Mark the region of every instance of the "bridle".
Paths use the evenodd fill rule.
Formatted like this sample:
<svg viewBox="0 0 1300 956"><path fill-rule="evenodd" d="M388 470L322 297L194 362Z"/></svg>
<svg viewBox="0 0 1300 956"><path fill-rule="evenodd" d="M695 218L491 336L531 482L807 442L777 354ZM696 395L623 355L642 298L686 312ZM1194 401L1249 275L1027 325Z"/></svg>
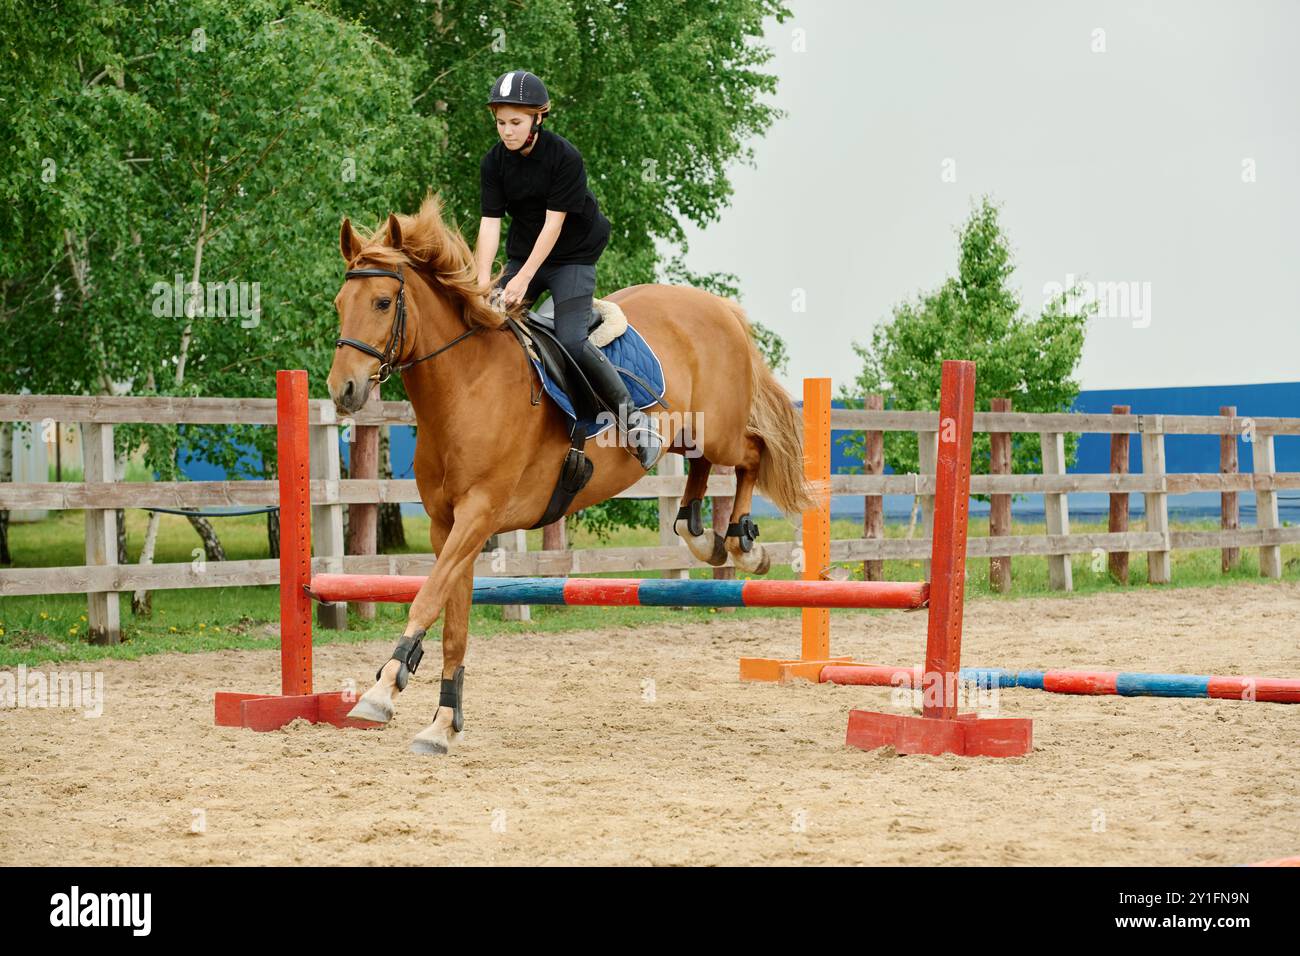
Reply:
<svg viewBox="0 0 1300 956"><path fill-rule="evenodd" d="M415 365L432 358L470 336L482 330L482 326L476 325L441 347L419 358L400 364L396 364L404 344L406 329L406 306L404 294L405 286L403 272L373 268L348 270L344 275L345 280L368 277L389 277L398 279L399 285L395 307L395 316L387 342L382 352L363 342L341 337L336 340L336 349L349 346L379 360L381 366L369 379L380 384L384 383L395 372L401 372Z"/></svg>

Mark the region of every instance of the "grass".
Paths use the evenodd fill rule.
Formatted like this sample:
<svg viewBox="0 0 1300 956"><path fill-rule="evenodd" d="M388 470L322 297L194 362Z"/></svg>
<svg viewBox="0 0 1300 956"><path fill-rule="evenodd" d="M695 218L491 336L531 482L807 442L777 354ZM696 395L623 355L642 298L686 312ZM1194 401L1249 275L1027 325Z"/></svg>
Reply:
<svg viewBox="0 0 1300 956"><path fill-rule="evenodd" d="M87 643L86 600L83 594L0 598L0 666L35 665L48 661L134 658L159 652L278 647L278 637L270 626L278 620L278 592L273 586L155 591L151 618L137 618L131 615L129 594L122 597L123 643L109 648ZM638 626L661 622L685 623L723 613L756 618L795 618L799 609L706 609L533 607L531 623L503 622L500 607L474 607L470 629L475 636ZM1050 590L1045 557L1019 557L1013 560L1013 595L1005 596L989 590L987 559L969 561L966 595L971 599L1004 599L1031 596L1068 597L1126 589L1109 579L1104 555L1077 555L1072 559L1074 592L1071 596ZM16 568L75 566L84 564L84 513L68 510L39 523L12 525L9 533ZM1172 553L1172 587L1202 587L1237 581L1259 581L1258 550L1243 549L1239 568L1222 575L1218 548ZM263 515L213 519L231 560L269 557ZM405 606L380 604L372 623L352 617L348 632L316 630L319 643L363 641L398 636L405 620ZM165 515L161 519L155 559L160 563L190 561L201 544L184 517ZM652 529L624 529L604 543L581 531L569 534L573 548L655 546L659 535ZM127 510L128 559L137 561L148 513ZM427 519L405 519L409 553L429 552ZM886 561L886 575L890 580L913 581L924 579L921 561ZM792 541L794 529L787 521L763 521L762 541ZM1300 580L1300 545L1283 546L1284 580ZM1147 586L1147 563L1142 552L1131 554L1129 589ZM831 530L834 538L858 538L862 534L860 521L834 521ZM1216 530L1216 521L1181 522L1179 530ZM1014 534L1044 534L1043 524L1016 523ZM1106 531L1104 523L1074 523L1073 532ZM528 549L541 550L541 530L528 532ZM886 525L887 538L905 537L905 525ZM796 577L787 566L774 567L768 578ZM972 523L971 537L987 536L986 522ZM861 579L862 562L845 563ZM659 576L657 572L635 575L629 572L608 576ZM695 578L709 577L708 569L693 571Z"/></svg>

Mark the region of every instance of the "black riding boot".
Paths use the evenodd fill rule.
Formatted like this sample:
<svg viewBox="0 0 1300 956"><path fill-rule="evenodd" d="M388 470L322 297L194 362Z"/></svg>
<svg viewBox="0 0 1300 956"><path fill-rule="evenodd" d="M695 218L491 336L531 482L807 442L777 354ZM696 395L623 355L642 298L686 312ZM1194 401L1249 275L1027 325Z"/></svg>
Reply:
<svg viewBox="0 0 1300 956"><path fill-rule="evenodd" d="M596 391L612 410L619 414L619 426L625 435L628 448L639 460L644 470L649 471L659 456L664 441L655 429L653 420L642 411L633 407L633 400L622 378L599 348L586 339L577 357L581 369Z"/></svg>

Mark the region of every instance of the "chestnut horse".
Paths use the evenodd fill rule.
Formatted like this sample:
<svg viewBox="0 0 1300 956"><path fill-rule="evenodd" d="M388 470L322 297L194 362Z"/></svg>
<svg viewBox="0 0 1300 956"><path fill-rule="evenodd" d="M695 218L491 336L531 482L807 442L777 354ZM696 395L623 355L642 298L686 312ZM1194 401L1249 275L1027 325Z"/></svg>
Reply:
<svg viewBox="0 0 1300 956"><path fill-rule="evenodd" d="M341 225L340 250L349 272L335 300L340 322L339 343L328 379L329 394L341 411L353 414L365 404L374 382L399 369L418 422L414 470L421 501L430 518L430 539L437 563L412 604L402 641L350 715L386 723L422 652L420 640L442 615L442 697L433 721L410 746L416 753L447 753L462 728L461 695L475 562L490 534L535 526L545 511L570 445L565 415L546 398L535 404L536 376L520 344L478 284L474 259L464 238L444 223L439 198L429 195L416 216L392 215L374 234L360 235L346 218ZM675 529L698 559L719 567L730 557L737 569L761 575L770 563L748 517L755 486L788 516L813 506L803 474L801 420L756 347L742 309L734 302L688 286L638 285L610 296L662 361L667 408L646 409L664 438L665 451L693 457ZM637 482L645 473L632 448L598 441L586 447L595 472L565 513L604 501ZM720 536L698 518L712 464L735 466L736 492L730 536Z"/></svg>

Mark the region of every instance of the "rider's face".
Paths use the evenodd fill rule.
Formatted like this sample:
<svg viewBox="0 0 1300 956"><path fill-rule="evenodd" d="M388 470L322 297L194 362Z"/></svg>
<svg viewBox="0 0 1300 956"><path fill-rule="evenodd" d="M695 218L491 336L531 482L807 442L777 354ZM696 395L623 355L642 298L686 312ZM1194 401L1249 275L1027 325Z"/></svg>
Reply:
<svg viewBox="0 0 1300 956"><path fill-rule="evenodd" d="M533 114L516 107L508 106L498 106L496 110L496 125L498 134L508 149L519 149L527 139L533 123Z"/></svg>

